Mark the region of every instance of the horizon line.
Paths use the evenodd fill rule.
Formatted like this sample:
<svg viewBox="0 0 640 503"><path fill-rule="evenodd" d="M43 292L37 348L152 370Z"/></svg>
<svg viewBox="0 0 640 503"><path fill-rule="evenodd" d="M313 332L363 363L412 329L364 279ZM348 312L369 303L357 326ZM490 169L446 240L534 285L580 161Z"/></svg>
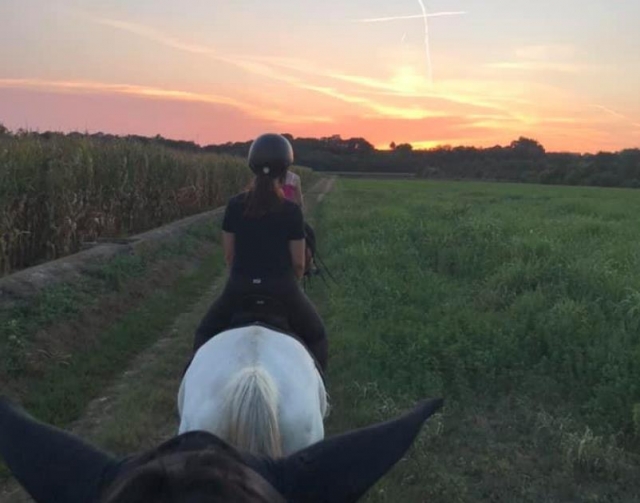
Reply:
<svg viewBox="0 0 640 503"><path fill-rule="evenodd" d="M193 140L172 138L165 137L159 134L152 136L134 133L119 134L100 131L93 132L76 130L63 131L57 130L45 130L20 128L12 130L4 125L10 136L16 136L21 133L41 135L47 133L59 134L63 136L73 135L90 136L104 135L119 138L133 136L153 140L158 138L172 142L184 142L191 143L200 148L221 146L231 143L251 143L254 138L246 140L228 140L223 142L202 144ZM461 144L440 143L430 148L417 148L412 145L432 140L421 140L400 142L392 141L388 143L383 148L380 143L376 146L365 138L360 136L343 137L339 134L315 137L311 136L295 136L289 133L277 133L283 135L289 136L295 140L304 140L309 139L316 140L329 139L336 136L342 141L360 139L372 145L374 150L379 152L392 151L388 147L392 142L397 145L410 144L414 152L425 152L445 148L473 148L479 150L485 150L497 147L508 149L508 145L496 144L489 146L481 146L470 144ZM618 153L627 150L640 150L640 145L626 147L615 150L580 151L566 150L557 150L549 151L545 150L545 154L562 153L567 153L581 155L596 155L600 153ZM536 141L544 148L541 142L527 136L519 135L514 141L524 138ZM1 120L0 126L4 126Z"/></svg>

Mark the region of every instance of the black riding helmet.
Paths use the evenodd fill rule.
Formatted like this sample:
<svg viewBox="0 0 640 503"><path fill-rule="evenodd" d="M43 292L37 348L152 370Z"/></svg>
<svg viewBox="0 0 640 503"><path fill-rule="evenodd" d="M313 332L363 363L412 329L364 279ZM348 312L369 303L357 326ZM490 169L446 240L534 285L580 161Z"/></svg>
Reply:
<svg viewBox="0 0 640 503"><path fill-rule="evenodd" d="M278 178L284 174L293 162L293 149L290 143L284 136L278 134L268 133L260 136L253 141L250 148L248 156L249 166L254 173L259 176L268 176L272 178Z"/></svg>

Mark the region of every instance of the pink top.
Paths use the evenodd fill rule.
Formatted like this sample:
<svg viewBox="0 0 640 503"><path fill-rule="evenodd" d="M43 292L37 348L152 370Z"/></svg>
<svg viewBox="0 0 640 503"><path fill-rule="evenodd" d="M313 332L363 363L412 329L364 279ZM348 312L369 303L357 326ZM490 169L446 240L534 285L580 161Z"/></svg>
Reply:
<svg viewBox="0 0 640 503"><path fill-rule="evenodd" d="M289 200L293 201L295 197L295 187L292 185L288 185L288 184L282 186L284 194L284 197Z"/></svg>
<svg viewBox="0 0 640 503"><path fill-rule="evenodd" d="M284 193L284 197L289 200L295 201L295 195L296 189L299 185L299 176L289 170L286 175L285 181L282 187Z"/></svg>

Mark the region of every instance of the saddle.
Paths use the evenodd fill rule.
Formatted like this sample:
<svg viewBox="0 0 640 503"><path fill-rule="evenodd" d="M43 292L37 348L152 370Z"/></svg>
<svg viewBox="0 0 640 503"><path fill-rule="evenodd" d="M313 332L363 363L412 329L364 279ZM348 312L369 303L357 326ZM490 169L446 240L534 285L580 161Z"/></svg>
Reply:
<svg viewBox="0 0 640 503"><path fill-rule="evenodd" d="M265 295L244 295L232 318L229 328L235 328L248 325L257 322L268 324L278 329L279 331L288 333L291 332L288 316L288 311L285 305L276 299Z"/></svg>
<svg viewBox="0 0 640 503"><path fill-rule="evenodd" d="M292 330L290 325L287 307L281 302L274 298L264 295L247 295L243 297L239 307L232 318L229 329L240 328L250 326L261 326L268 329L273 330L288 336L294 339L303 345L314 362L317 369L324 383L325 381L325 376L319 363L303 339Z"/></svg>

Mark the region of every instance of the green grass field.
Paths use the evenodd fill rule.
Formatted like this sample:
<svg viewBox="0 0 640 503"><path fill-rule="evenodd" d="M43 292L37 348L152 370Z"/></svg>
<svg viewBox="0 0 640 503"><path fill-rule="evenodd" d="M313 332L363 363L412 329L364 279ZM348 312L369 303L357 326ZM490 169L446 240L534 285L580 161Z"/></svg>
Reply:
<svg viewBox="0 0 640 503"><path fill-rule="evenodd" d="M445 412L431 423L406 462L373 493L369 501L640 501L640 465L638 461L640 428L640 199L636 191L467 183L392 182L342 180L319 211L318 230L326 261L341 283L327 291L319 287L313 295L321 307L331 338L330 383L335 410L329 425L332 432L390 417L424 397L444 396Z"/></svg>
<svg viewBox="0 0 640 503"><path fill-rule="evenodd" d="M340 283L327 287L315 280L309 293L326 322L331 342L328 384L333 408L326 427L329 435L392 418L422 398L440 396L446 399L444 411L430 420L407 456L365 498L366 503L479 502L640 502L640 234L640 195L638 191L473 183L339 180L332 192L309 213L317 232L321 254ZM100 390L91 389L92 401L72 429L120 455L153 446L177 432L176 394L195 328L223 283L221 256L217 248L208 261L212 274L195 289L187 282L163 296L181 309L163 317L162 327L150 326L147 342L159 341L127 363L114 363L121 374ZM112 329L137 335L144 321L168 310L166 304L148 299L145 316L126 316ZM0 501L10 503L27 500L0 496ZM45 419L44 408L33 407Z"/></svg>

